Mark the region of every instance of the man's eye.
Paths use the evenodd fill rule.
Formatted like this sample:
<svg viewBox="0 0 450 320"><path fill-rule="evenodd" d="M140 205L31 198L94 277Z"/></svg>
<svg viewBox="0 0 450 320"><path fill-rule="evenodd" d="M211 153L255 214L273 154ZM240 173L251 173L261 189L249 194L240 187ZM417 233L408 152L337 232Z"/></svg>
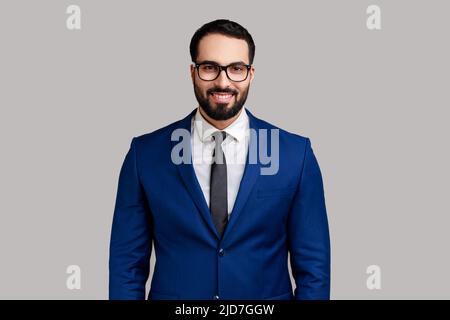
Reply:
<svg viewBox="0 0 450 320"><path fill-rule="evenodd" d="M244 70L244 66L238 65L234 65L236 66L232 66L232 71L235 72L242 72Z"/></svg>
<svg viewBox="0 0 450 320"><path fill-rule="evenodd" d="M213 65L204 65L203 68L204 70L208 70L208 71L216 69L215 68L215 66Z"/></svg>

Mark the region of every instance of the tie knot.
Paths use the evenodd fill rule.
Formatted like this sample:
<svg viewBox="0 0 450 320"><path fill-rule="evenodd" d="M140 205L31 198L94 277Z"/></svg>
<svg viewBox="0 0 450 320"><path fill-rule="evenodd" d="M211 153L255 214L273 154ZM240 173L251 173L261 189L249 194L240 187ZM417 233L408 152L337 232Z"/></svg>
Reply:
<svg viewBox="0 0 450 320"><path fill-rule="evenodd" d="M214 142L215 140L215 145L212 156L213 156L213 162L216 164L226 164L226 161L224 153L221 145L224 140L226 137L226 132L224 131L217 131L212 134L212 135Z"/></svg>
<svg viewBox="0 0 450 320"><path fill-rule="evenodd" d="M216 143L216 145L220 144L226 139L226 135L227 135L225 131L217 131L212 134L213 139Z"/></svg>

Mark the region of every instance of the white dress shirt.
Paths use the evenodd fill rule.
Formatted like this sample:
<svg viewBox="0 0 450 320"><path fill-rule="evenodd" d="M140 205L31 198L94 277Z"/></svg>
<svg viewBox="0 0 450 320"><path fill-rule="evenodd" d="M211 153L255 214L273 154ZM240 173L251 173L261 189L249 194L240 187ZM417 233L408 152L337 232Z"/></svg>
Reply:
<svg viewBox="0 0 450 320"><path fill-rule="evenodd" d="M243 107L237 119L231 124L223 130L227 133L226 139L222 143L222 148L226 157L227 171L227 197L228 217L230 217L239 189L240 184L244 171L248 151L249 131L249 122L247 113ZM212 157L215 144L212 138L213 133L220 130L211 125L201 114L198 107L196 112L192 119L191 132L192 160L196 176L201 188L208 207L210 204L210 180Z"/></svg>

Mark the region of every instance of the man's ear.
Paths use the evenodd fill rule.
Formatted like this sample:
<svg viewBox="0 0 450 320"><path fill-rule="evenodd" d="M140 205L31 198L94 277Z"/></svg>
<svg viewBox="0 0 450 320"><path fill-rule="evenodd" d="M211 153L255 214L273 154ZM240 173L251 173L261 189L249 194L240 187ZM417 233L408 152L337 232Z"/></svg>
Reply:
<svg viewBox="0 0 450 320"><path fill-rule="evenodd" d="M191 65L190 63L190 69L191 77L192 81L194 81L195 75L195 68L192 63Z"/></svg>
<svg viewBox="0 0 450 320"><path fill-rule="evenodd" d="M251 84L254 78L255 69L254 66L251 66L250 73L250 84Z"/></svg>

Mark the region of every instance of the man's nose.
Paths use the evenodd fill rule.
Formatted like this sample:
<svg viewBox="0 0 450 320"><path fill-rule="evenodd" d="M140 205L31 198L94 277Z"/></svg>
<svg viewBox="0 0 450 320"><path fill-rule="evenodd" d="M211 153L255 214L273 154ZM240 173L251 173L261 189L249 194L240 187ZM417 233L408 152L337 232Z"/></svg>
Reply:
<svg viewBox="0 0 450 320"><path fill-rule="evenodd" d="M223 88L229 86L230 84L230 80L228 78L225 70L220 70L218 78L216 80L217 85Z"/></svg>

